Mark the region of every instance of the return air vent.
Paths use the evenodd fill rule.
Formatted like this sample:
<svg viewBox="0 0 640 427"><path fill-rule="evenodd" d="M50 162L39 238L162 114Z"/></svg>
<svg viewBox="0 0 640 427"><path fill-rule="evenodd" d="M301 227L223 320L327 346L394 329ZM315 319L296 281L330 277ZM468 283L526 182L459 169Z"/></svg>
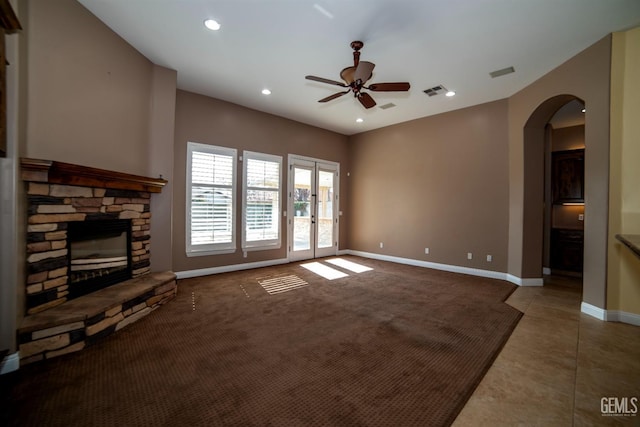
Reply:
<svg viewBox="0 0 640 427"><path fill-rule="evenodd" d="M384 110L395 107L397 105L391 102L380 106L379 107L379 108Z"/></svg>
<svg viewBox="0 0 640 427"><path fill-rule="evenodd" d="M501 76L515 72L515 70L513 66L509 67L494 71L489 73L492 78L500 77Z"/></svg>
<svg viewBox="0 0 640 427"><path fill-rule="evenodd" d="M441 85L439 85L422 91L431 97L439 94L444 93L448 90Z"/></svg>

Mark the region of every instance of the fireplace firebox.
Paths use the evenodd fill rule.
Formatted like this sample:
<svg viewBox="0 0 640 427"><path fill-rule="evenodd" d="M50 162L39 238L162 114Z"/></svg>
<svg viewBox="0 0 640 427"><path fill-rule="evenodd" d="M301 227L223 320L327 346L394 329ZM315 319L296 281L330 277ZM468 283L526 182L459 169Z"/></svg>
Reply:
<svg viewBox="0 0 640 427"><path fill-rule="evenodd" d="M69 291L68 299L73 299L126 280L132 278L131 245L131 219L113 219L109 220L74 222L70 222L68 227L69 269L68 279Z"/></svg>

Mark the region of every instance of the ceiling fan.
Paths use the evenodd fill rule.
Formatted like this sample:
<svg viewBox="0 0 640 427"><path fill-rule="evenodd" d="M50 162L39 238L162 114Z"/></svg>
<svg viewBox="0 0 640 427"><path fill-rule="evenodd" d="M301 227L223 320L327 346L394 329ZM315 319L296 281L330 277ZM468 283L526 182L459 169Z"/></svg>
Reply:
<svg viewBox="0 0 640 427"><path fill-rule="evenodd" d="M330 101L348 93L353 92L355 98L367 109L374 107L376 103L373 99L367 92L363 92L362 89L373 91L385 92L394 91L408 91L410 87L409 82L378 83L365 86L365 84L372 76L372 72L375 66L373 63L359 60L360 54L360 50L365 44L360 41L353 41L350 45L353 50L354 62L354 66L345 68L340 72L340 76L345 83L311 75L307 75L305 79L338 86L348 89L329 96L318 101L323 103Z"/></svg>

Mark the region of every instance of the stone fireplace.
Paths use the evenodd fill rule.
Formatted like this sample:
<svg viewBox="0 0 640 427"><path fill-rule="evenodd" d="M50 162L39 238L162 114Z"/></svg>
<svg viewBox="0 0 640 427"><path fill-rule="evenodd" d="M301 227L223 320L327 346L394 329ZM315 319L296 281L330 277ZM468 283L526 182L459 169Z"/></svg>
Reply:
<svg viewBox="0 0 640 427"><path fill-rule="evenodd" d="M150 273L150 200L153 193L159 193L167 182L162 179L145 177L52 161L22 159L22 179L26 183L27 201L26 317L18 331L21 359L39 360L79 349L101 337L139 318L175 296L176 288L175 273Z"/></svg>

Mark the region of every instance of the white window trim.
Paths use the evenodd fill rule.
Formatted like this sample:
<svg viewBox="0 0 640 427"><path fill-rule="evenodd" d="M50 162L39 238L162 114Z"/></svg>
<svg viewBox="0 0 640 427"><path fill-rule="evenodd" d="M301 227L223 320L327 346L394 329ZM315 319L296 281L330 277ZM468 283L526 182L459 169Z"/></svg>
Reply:
<svg viewBox="0 0 640 427"><path fill-rule="evenodd" d="M187 142L187 149L186 188L186 242L185 240L187 257L214 255L232 253L236 252L236 211L237 199L236 188L237 150L232 148L223 147L193 142ZM227 243L196 245L191 245L191 212L192 186L192 152L204 152L214 154L231 156L233 158L232 165L232 183L231 187L232 197L232 241Z"/></svg>
<svg viewBox="0 0 640 427"><path fill-rule="evenodd" d="M283 170L283 159L281 156L249 151L243 151L243 180L242 203L242 251L251 251L275 249L281 248L282 244L282 206L283 184L282 180ZM268 240L264 240L256 242L246 242L247 199L247 167L249 159L255 159L279 163L279 205L278 207L279 211L277 216L278 224L278 235L277 239Z"/></svg>

